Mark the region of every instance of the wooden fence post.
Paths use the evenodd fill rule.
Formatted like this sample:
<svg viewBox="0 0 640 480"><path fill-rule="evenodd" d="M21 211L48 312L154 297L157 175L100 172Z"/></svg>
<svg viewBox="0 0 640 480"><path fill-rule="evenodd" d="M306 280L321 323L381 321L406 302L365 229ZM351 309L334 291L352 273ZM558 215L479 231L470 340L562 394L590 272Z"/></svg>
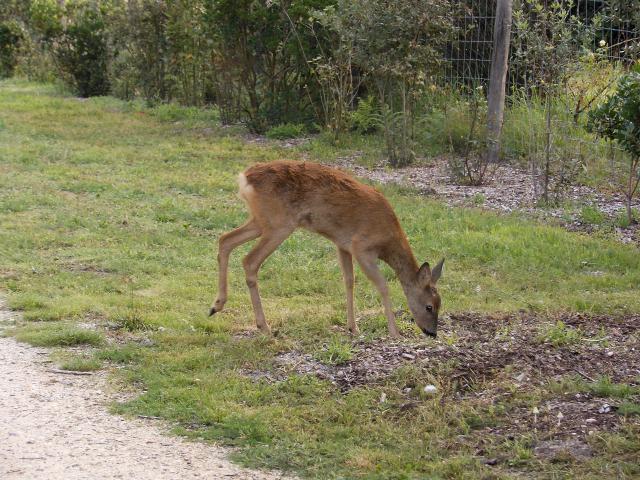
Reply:
<svg viewBox="0 0 640 480"><path fill-rule="evenodd" d="M500 144L504 113L506 82L511 31L513 0L496 0L496 8L493 38L493 47L488 96L488 116L487 120L488 134L488 163L496 163L499 158Z"/></svg>

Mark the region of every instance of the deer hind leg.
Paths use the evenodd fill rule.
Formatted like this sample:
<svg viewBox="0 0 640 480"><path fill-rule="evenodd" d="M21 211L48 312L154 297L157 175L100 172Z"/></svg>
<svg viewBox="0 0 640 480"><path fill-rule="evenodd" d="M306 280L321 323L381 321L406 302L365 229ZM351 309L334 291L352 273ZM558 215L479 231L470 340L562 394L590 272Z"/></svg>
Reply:
<svg viewBox="0 0 640 480"><path fill-rule="evenodd" d="M218 285L218 292L216 300L212 305L209 312L210 316L218 312L222 311L227 300L227 281L229 256L232 250L238 246L254 239L261 235L261 230L254 219L249 219L245 224L238 228L222 235L219 240L218 259L218 274L219 278Z"/></svg>
<svg viewBox="0 0 640 480"><path fill-rule="evenodd" d="M376 258L368 255L356 255L356 258L362 269L367 276L376 287L381 295L388 324L389 333L391 337L396 338L400 336L395 320L395 316L391 304L387 283L384 277L380 271L376 262Z"/></svg>
<svg viewBox="0 0 640 480"><path fill-rule="evenodd" d="M353 335L358 334L358 328L355 320L354 309L354 276L352 255L347 251L338 248L338 254L344 278L346 291L347 324L349 330Z"/></svg>
<svg viewBox="0 0 640 480"><path fill-rule="evenodd" d="M293 228L264 231L259 241L243 260L243 264L246 278L246 282L249 289L257 327L266 334L271 334L270 328L266 321L262 306L258 288L257 275L261 265L292 232Z"/></svg>

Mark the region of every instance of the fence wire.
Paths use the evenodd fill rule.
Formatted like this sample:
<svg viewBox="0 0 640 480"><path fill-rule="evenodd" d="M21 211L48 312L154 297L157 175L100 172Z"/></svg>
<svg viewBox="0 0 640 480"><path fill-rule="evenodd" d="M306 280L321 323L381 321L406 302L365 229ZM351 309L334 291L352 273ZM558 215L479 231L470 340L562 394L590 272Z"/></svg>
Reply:
<svg viewBox="0 0 640 480"><path fill-rule="evenodd" d="M588 111L600 102L614 89L616 79L640 58L640 6L636 0L514 0L504 125L501 152L502 157L519 163L530 170L535 187L539 189L542 164L546 161L552 162L558 193L564 181L569 182L587 165L599 175L614 177L614 162L624 156L623 151L586 131ZM487 87L490 75L496 5L496 0L459 0L456 5L456 37L447 50L447 64L442 82L467 95L480 87Z"/></svg>

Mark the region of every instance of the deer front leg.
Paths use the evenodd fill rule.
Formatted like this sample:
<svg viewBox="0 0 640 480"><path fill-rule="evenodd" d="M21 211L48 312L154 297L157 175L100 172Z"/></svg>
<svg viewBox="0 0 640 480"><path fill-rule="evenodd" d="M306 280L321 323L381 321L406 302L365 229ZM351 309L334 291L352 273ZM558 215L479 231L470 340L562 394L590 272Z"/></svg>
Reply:
<svg viewBox="0 0 640 480"><path fill-rule="evenodd" d="M386 319L387 317L389 334L392 338L399 338L400 336L395 320L395 316L392 307L389 295L388 287L384 277L380 271L376 262L376 258L368 256L359 255L355 256L362 269L367 276L377 288L382 298Z"/></svg>
<svg viewBox="0 0 640 480"><path fill-rule="evenodd" d="M339 248L338 247L338 252L340 263L344 278L346 291L347 323L348 328L351 333L355 335L358 334L358 328L355 320L354 309L354 277L352 255L348 252Z"/></svg>
<svg viewBox="0 0 640 480"><path fill-rule="evenodd" d="M227 290L228 264L231 251L238 246L254 239L260 236L261 232L256 222L250 218L245 224L238 228L222 235L219 240L218 258L218 293L216 298L209 311L209 316L222 311L227 300Z"/></svg>
<svg viewBox="0 0 640 480"><path fill-rule="evenodd" d="M271 330L266 320L262 306L258 288L257 275L260 267L266 259L290 234L292 230L276 231L264 232L260 240L243 260L247 286L248 286L255 316L256 325L262 331L267 334L271 334Z"/></svg>

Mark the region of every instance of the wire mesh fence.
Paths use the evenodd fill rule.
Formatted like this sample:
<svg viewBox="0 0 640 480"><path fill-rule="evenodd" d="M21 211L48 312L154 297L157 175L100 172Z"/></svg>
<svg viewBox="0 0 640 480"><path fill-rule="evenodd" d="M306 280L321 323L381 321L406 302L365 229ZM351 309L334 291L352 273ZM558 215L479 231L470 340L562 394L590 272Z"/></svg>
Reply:
<svg viewBox="0 0 640 480"><path fill-rule="evenodd" d="M619 162L624 161L624 152L617 146L598 137L588 129L588 113L614 90L618 78L640 59L640 7L637 0L513 0L513 12L501 150L501 157L529 170L538 197L559 199L564 187L574 182L587 167L591 178L603 184L615 185ZM497 0L459 0L456 6L456 37L447 50L447 65L441 82L468 97L488 86L494 42L494 28ZM477 105L469 99L467 116L477 115ZM478 141L482 141L482 129L477 129Z"/></svg>

